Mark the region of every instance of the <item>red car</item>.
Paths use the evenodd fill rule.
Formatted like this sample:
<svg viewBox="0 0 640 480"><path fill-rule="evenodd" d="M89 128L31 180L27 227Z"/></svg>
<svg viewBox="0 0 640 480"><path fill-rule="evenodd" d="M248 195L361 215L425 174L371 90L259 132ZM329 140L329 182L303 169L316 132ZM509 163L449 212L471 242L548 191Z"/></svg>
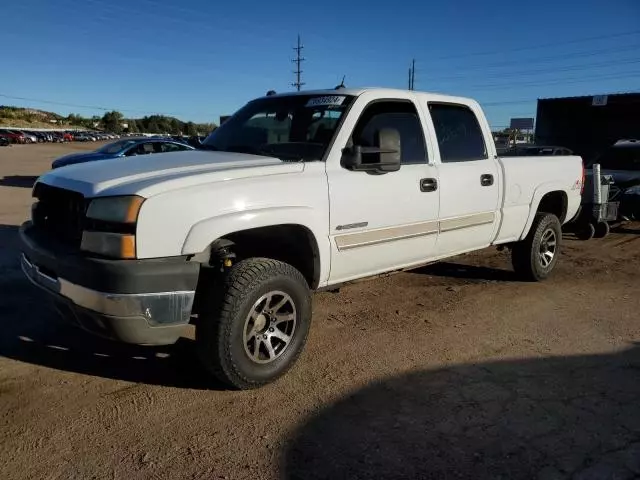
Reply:
<svg viewBox="0 0 640 480"><path fill-rule="evenodd" d="M21 132L13 131L6 129L0 129L0 137L8 138L11 143L25 143L26 139L25 135Z"/></svg>
<svg viewBox="0 0 640 480"><path fill-rule="evenodd" d="M74 139L72 134L68 132L64 132L63 137L63 142L70 142L74 140Z"/></svg>

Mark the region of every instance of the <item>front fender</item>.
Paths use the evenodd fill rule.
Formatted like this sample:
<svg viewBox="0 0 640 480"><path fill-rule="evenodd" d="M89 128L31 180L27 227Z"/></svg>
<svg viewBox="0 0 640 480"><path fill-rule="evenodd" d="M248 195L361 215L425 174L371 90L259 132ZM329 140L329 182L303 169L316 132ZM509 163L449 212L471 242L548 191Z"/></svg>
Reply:
<svg viewBox="0 0 640 480"><path fill-rule="evenodd" d="M186 255L198 254L206 250L212 242L229 234L255 228L282 225L300 225L308 229L314 236L317 244L320 264L320 281L321 285L328 277L329 271L328 264L330 257L330 244L327 232L323 233L327 227L320 214L312 208L303 206L286 206L284 207L270 207L240 211L228 213L205 219L192 226L185 239L181 254Z"/></svg>

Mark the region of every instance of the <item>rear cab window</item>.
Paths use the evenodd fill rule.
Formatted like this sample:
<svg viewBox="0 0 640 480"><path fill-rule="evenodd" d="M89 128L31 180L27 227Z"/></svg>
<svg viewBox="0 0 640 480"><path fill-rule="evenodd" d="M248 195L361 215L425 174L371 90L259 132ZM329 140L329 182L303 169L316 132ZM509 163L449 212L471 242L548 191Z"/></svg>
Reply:
<svg viewBox="0 0 640 480"><path fill-rule="evenodd" d="M462 162L484 160L488 158L488 154L480 124L474 112L467 105L443 103L429 103L429 109L433 122L440 152L441 163Z"/></svg>

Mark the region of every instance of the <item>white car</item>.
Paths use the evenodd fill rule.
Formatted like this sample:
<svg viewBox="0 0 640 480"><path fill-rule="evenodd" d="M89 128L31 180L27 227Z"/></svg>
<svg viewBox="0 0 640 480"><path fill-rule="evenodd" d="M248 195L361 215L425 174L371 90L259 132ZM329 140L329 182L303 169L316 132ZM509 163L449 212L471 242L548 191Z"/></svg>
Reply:
<svg viewBox="0 0 640 480"><path fill-rule="evenodd" d="M526 280L543 280L550 275L560 257L561 225L577 214L584 175L581 158L574 156L498 158L489 125L478 103L471 99L410 91L378 89L343 89L267 96L248 103L209 136L199 150L143 156L69 166L46 173L35 183L32 219L21 227L22 266L26 276L52 296L65 316L92 333L136 344L166 344L175 342L196 314L196 345L202 362L214 375L236 388L252 388L272 381L292 367L306 342L311 320L311 291L334 289L350 281L425 264L493 245L510 247L515 270Z"/></svg>
<svg viewBox="0 0 640 480"><path fill-rule="evenodd" d="M38 141L38 140L37 136L36 136L31 133L25 132L26 131L21 131L25 137L27 143L37 143Z"/></svg>

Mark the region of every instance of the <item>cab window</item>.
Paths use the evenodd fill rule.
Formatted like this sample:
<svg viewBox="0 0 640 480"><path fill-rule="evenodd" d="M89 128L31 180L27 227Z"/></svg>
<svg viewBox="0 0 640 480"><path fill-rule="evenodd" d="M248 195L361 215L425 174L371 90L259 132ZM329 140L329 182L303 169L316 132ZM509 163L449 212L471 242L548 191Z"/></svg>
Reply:
<svg viewBox="0 0 640 480"><path fill-rule="evenodd" d="M412 102L392 101L379 101L371 104L364 110L352 134L352 144L366 147L375 146L377 132L384 128L392 128L400 132L401 148L401 164L427 164L427 156L422 126L415 107ZM366 155L363 155L363 162L367 163Z"/></svg>
<svg viewBox="0 0 640 480"><path fill-rule="evenodd" d="M441 162L445 163L483 160L488 158L484 137L478 121L473 111L468 106L453 104L430 103L429 108L434 126L440 152Z"/></svg>

